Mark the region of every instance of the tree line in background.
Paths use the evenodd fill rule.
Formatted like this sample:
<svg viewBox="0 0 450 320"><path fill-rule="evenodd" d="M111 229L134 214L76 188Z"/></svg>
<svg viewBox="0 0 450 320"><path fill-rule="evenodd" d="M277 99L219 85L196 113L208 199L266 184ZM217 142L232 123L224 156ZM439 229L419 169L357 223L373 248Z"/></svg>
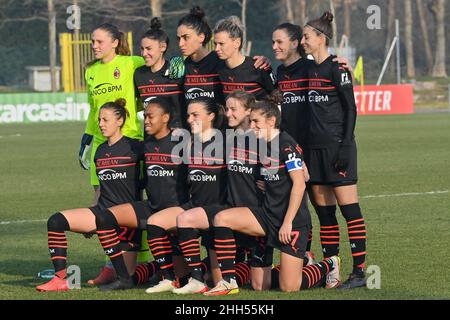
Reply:
<svg viewBox="0 0 450 320"><path fill-rule="evenodd" d="M178 54L175 34L178 21L193 5L199 5L206 11L211 27L221 18L233 14L241 17L246 27L245 39L250 46L246 47L247 53L264 55L271 58L276 67L271 48L271 32L279 23L288 21L302 26L310 19L317 18L324 10L333 10L335 14L335 35L332 45L338 46L344 34L348 38L348 45L355 48L356 54L364 56L366 77L374 81L378 76L395 33L394 21L399 18L400 26L402 73L403 79L413 79L425 76L446 77L450 61L447 53L450 49L450 41L446 41L450 23L445 18L450 16L450 3L444 0L316 0L161 0L63 0L59 1L43 0L0 0L0 59L2 67L0 74L0 86L25 87L27 80L26 65L49 65L49 18L54 14L56 21L56 35L62 32L73 32L67 29L66 21L70 15L66 11L68 6L75 4L81 8L81 33L90 33L95 26L105 22L115 23L122 31L133 31L135 55L139 52L138 40L147 29L152 16L162 16L163 27L171 38L169 55ZM370 16L366 9L372 4L380 7L380 28L370 30L367 26L367 20ZM392 58L383 82L394 82L395 65ZM56 42L57 61L59 65L59 44ZM49 2L53 2L53 10L49 11Z"/></svg>

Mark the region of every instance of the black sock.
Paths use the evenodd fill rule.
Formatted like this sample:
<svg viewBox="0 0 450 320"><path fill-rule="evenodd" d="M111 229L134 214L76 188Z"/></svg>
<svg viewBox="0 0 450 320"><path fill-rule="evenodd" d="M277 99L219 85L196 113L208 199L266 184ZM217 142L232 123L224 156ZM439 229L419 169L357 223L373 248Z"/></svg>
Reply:
<svg viewBox="0 0 450 320"><path fill-rule="evenodd" d="M225 227L214 227L214 237L215 249L219 266L221 270L223 279L228 282L232 280L236 280L235 269L236 244L234 236L232 229Z"/></svg>
<svg viewBox="0 0 450 320"><path fill-rule="evenodd" d="M147 283L154 274L159 270L159 266L158 265L155 261L150 261L152 262L137 265L134 273L132 277L134 284L138 285L142 284Z"/></svg>
<svg viewBox="0 0 450 320"><path fill-rule="evenodd" d="M320 222L320 240L323 252L324 258L328 258L335 255L339 255L339 227L335 212L336 212L336 206L335 205L331 206L315 206L316 211Z"/></svg>
<svg viewBox="0 0 450 320"><path fill-rule="evenodd" d="M69 231L70 227L67 220L64 215L59 212L57 212L49 218L47 223L48 235L48 246L52 262L55 270L55 274L62 279L66 278L66 269L67 251L68 245L66 236L64 231Z"/></svg>
<svg viewBox="0 0 450 320"><path fill-rule="evenodd" d="M235 268L236 280L239 287L241 287L245 285L249 280L251 272L250 263L248 262L239 262L235 264Z"/></svg>
<svg viewBox="0 0 450 320"><path fill-rule="evenodd" d="M342 213L347 222L348 233L353 260L353 272L359 275L363 275L364 273L366 250L366 227L365 222L360 209L359 203L353 203L355 204L344 205L340 207Z"/></svg>
<svg viewBox="0 0 450 320"><path fill-rule="evenodd" d="M118 225L117 221L112 212L108 210L104 210L96 214L96 222L97 230L96 232L106 255L109 257L112 263L119 278L128 279L129 275L125 264L120 246L120 241L118 237L117 230Z"/></svg>
<svg viewBox="0 0 450 320"><path fill-rule="evenodd" d="M177 230L179 244L186 264L190 267L191 271L191 277L199 281L203 282L203 276L201 256L200 246L199 239L199 234L197 229L192 228L188 228L178 227Z"/></svg>
<svg viewBox="0 0 450 320"><path fill-rule="evenodd" d="M170 280L175 280L173 258L172 253L173 255L172 243L170 242L168 233L162 228L158 226L154 225L147 225L147 238L149 247L152 254L155 260L158 264L159 268L162 272L164 278Z"/></svg>

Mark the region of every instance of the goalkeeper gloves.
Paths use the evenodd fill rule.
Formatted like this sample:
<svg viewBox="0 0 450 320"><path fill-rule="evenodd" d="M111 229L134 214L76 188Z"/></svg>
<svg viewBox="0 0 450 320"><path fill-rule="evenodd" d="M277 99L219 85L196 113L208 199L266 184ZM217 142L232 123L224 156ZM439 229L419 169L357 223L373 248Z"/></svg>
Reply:
<svg viewBox="0 0 450 320"><path fill-rule="evenodd" d="M92 145L93 136L85 133L82 137L81 142L81 144L79 154L79 159L80 165L83 169L88 170L89 170L90 164L90 160Z"/></svg>
<svg viewBox="0 0 450 320"><path fill-rule="evenodd" d="M169 61L168 77L171 79L179 79L183 77L185 73L185 66L183 58L180 56L173 56Z"/></svg>

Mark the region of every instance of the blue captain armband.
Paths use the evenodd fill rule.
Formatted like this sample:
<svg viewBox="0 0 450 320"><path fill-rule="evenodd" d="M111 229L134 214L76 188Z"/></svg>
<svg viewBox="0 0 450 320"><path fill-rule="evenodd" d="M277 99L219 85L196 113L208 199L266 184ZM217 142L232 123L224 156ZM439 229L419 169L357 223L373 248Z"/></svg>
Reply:
<svg viewBox="0 0 450 320"><path fill-rule="evenodd" d="M303 164L302 159L298 158L295 158L295 155L294 157L290 157L290 159L285 162L287 169L288 173L289 172L296 170L300 170L303 169Z"/></svg>

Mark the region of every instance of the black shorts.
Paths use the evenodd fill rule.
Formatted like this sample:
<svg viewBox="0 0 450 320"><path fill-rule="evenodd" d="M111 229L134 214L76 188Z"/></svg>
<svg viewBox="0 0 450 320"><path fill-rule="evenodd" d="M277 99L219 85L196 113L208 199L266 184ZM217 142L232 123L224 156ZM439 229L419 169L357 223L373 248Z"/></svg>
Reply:
<svg viewBox="0 0 450 320"><path fill-rule="evenodd" d="M251 256L251 260L250 264L252 268L262 268L271 267L273 263L273 247L268 246L267 243L267 238L265 237L263 238L257 238L257 245L253 248L252 249Z"/></svg>
<svg viewBox="0 0 450 320"><path fill-rule="evenodd" d="M336 187L356 184L358 179L357 174L357 150L356 143L353 143L349 148L347 158L349 161L348 167L343 171L338 171L334 166L340 145L331 145L325 148L307 148L304 153L305 157L305 162L309 171L310 179L307 184L314 185L329 185Z"/></svg>
<svg viewBox="0 0 450 320"><path fill-rule="evenodd" d="M118 226L116 230L117 234L120 241L120 247L122 251L137 252L141 246L142 230L131 228ZM94 213L92 214L96 215L103 210L101 206L95 206L88 208Z"/></svg>
<svg viewBox="0 0 450 320"><path fill-rule="evenodd" d="M292 242L288 245L284 244L279 241L279 228L272 223L268 217L268 215L262 207L249 207L255 217L258 221L264 231L266 235L267 243L266 245L270 247L279 249L280 251L290 255L298 258L303 259L306 252L306 248L308 240L308 236L312 226L308 225L299 227L293 226L292 231Z"/></svg>
<svg viewBox="0 0 450 320"><path fill-rule="evenodd" d="M135 212L137 221L138 229L142 230L146 230L147 228L147 221L150 216L154 213L152 209L151 209L147 200L142 200L144 201L140 201L132 202L131 204Z"/></svg>

